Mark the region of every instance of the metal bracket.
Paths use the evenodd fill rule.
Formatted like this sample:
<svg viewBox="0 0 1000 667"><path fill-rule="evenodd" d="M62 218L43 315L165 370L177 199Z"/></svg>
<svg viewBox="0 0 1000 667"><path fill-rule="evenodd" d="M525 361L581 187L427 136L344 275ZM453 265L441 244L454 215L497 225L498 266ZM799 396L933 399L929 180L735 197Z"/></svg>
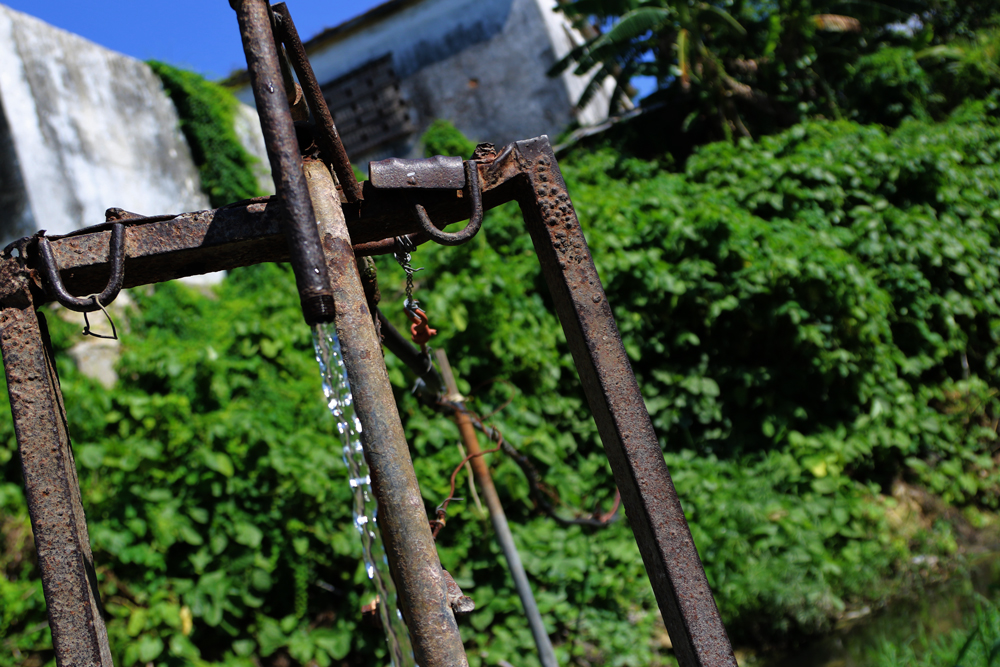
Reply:
<svg viewBox="0 0 1000 667"><path fill-rule="evenodd" d="M455 156L436 156L431 158L413 159L390 158L369 163L369 181L372 187L379 189L449 189L456 190L466 188L466 179L462 158Z"/></svg>
<svg viewBox="0 0 1000 667"><path fill-rule="evenodd" d="M460 232L453 233L445 232L437 228L430 219L424 207L418 203L413 206L421 226L422 231L437 243L447 246L456 246L471 240L478 232L482 225L483 215L482 193L479 181L477 163L467 160L464 164L466 180L465 194L470 201L471 209L470 221L466 227Z"/></svg>
<svg viewBox="0 0 1000 667"><path fill-rule="evenodd" d="M125 240L125 226L119 222L112 225L108 259L111 266L111 274L106 288L96 296L77 297L70 294L63 284L49 239L44 236L39 236L38 243L41 263L47 280L48 287L56 301L68 309L78 312L92 312L110 304L118 295L123 286L124 274Z"/></svg>

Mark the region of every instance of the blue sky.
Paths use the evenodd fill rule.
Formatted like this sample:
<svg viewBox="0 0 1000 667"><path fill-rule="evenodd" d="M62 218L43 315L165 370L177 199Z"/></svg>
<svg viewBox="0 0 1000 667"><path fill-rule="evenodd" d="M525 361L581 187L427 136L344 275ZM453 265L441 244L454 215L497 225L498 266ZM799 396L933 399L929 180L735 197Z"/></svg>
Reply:
<svg viewBox="0 0 1000 667"><path fill-rule="evenodd" d="M142 60L156 59L197 71L209 78L218 79L245 65L235 13L226 0L101 0L93 1L69 0L0 0L2 4L39 18L48 23L80 35L104 46ZM332 27L379 4L382 0L355 0L348 2L333 0L286 0L302 39L308 39L327 27Z"/></svg>

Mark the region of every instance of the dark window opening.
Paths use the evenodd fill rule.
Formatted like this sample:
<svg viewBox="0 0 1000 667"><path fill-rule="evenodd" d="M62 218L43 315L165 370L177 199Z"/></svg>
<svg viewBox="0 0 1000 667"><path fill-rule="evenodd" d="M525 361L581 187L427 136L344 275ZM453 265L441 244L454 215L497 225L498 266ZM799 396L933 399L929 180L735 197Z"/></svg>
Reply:
<svg viewBox="0 0 1000 667"><path fill-rule="evenodd" d="M392 61L391 54L387 54L323 85L322 90L348 154L359 155L412 133L415 129L411 121L406 102L401 95L399 81L391 65Z"/></svg>

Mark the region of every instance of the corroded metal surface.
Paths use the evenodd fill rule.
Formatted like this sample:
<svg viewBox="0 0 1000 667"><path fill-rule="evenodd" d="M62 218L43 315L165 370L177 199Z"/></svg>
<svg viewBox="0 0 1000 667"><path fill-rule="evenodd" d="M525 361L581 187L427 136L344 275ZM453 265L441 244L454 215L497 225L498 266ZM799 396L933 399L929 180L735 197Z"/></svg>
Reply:
<svg viewBox="0 0 1000 667"><path fill-rule="evenodd" d="M44 320L35 310L27 278L16 259L3 259L1 274L5 283L5 293L0 305L0 342L22 468L26 494L57 663L61 667L93 666L112 667L112 663L74 459L66 426L65 412Z"/></svg>
<svg viewBox="0 0 1000 667"><path fill-rule="evenodd" d="M290 261L289 247L284 232L284 212L275 197L227 206L219 209L186 213L176 216L132 217L123 219L127 232L125 242L125 288L265 262ZM439 227L469 218L469 204L454 191L418 191L404 198L403 193L372 190L361 205L342 204L352 241L359 255L393 253L395 236L410 235L416 244L427 242L427 236L419 232L419 224L413 212L413 202L420 203ZM111 224L103 223L68 235L48 237L65 286L73 294L93 294L107 286L109 272L108 251L111 238ZM483 186L483 208L487 210L510 200L510 193L504 191L505 178L492 178L490 187ZM37 238L27 237L9 246L28 256L29 266L37 267Z"/></svg>
<svg viewBox="0 0 1000 667"><path fill-rule="evenodd" d="M316 213L337 309L337 328L357 415L362 424L362 441L379 507L379 523L393 577L398 589L402 610L409 629L417 663L425 667L460 667L468 664L453 612L400 419L381 352L381 347L367 303L333 180L325 165L319 162L306 163L306 174Z"/></svg>
<svg viewBox="0 0 1000 667"><path fill-rule="evenodd" d="M285 230L304 317L309 324L333 321L334 305L329 289L329 282L316 228L316 223L302 168L302 160L290 109L286 97L280 62L272 31L268 4L263 0L239 0L235 5L249 73L277 194L287 213Z"/></svg>
<svg viewBox="0 0 1000 667"><path fill-rule="evenodd" d="M84 297L77 297L68 292L62 282L57 263L53 254L50 240L43 236L38 236L38 246L46 281L46 287L52 297L63 306L76 312L92 312L110 304L118 295L122 288L124 263L125 229L121 221L112 225L109 247L109 262L111 269L108 284L100 294Z"/></svg>
<svg viewBox="0 0 1000 667"><path fill-rule="evenodd" d="M467 181L462 157L435 156L431 158L410 159L390 158L369 163L369 181L372 187L380 189L463 189Z"/></svg>
<svg viewBox="0 0 1000 667"><path fill-rule="evenodd" d="M357 202L361 197L361 188L357 181L337 129L296 28L285 3L281 2L272 6L278 25L278 31L286 48L289 59L303 88L306 100L316 122L317 129L316 138L325 157L330 163L349 202Z"/></svg>
<svg viewBox="0 0 1000 667"><path fill-rule="evenodd" d="M470 161L464 163L463 167L466 177L466 187L464 191L464 198L468 200L470 208L470 220L468 224L462 231L452 233L439 230L433 223L422 205L416 204L414 209L421 226L422 232L436 243L448 246L455 246L463 244L472 239L478 232L482 224L484 212L482 201L482 192L479 180L478 164Z"/></svg>
<svg viewBox="0 0 1000 667"><path fill-rule="evenodd" d="M506 156L525 176L519 182L518 199L601 437L676 654L682 667L736 667L736 662L655 433L619 335L618 329L547 137L517 142Z"/></svg>

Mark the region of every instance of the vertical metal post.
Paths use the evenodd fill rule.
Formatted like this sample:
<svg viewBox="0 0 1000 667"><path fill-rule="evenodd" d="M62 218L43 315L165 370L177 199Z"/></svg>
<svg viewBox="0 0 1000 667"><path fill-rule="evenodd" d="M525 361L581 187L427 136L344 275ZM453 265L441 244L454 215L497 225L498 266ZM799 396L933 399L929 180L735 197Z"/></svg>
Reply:
<svg viewBox="0 0 1000 667"><path fill-rule="evenodd" d="M365 296L335 184L326 166L320 162L306 162L305 171L319 228L336 306L337 329L357 416L363 425L362 441L372 480L373 491L379 504L379 521L392 575L399 593L402 610L409 629L417 663L423 667L465 667L468 663L453 612L448 602L445 581L382 355L381 346Z"/></svg>
<svg viewBox="0 0 1000 667"><path fill-rule="evenodd" d="M511 532L501 503L486 462L482 456L475 456L470 461L476 481L482 489L497 538L506 559L539 653L539 658L543 667L559 667L553 647L545 627ZM455 411L454 418L469 454L473 455L481 453L475 428L467 411L460 409ZM464 409L464 399L459 398L456 382L445 351L439 348L435 352L448 393L457 398L450 399Z"/></svg>
<svg viewBox="0 0 1000 667"><path fill-rule="evenodd" d="M113 667L74 459L68 434L64 407L44 318L36 312L29 287L15 259L2 259L0 273L5 294L0 301L0 341L29 511L58 667Z"/></svg>
<svg viewBox="0 0 1000 667"><path fill-rule="evenodd" d="M543 137L515 143L518 167L527 176L519 183L518 200L571 351L659 605L681 667L736 667L736 662L655 433L619 335L618 329L548 139Z"/></svg>
<svg viewBox="0 0 1000 667"><path fill-rule="evenodd" d="M285 90L278 53L272 31L268 4L263 0L230 0L237 13L249 73L277 193L287 212L286 230L289 250L305 319L309 325L333 321L334 305L329 290L329 282L316 228L315 219L302 169L302 159Z"/></svg>

